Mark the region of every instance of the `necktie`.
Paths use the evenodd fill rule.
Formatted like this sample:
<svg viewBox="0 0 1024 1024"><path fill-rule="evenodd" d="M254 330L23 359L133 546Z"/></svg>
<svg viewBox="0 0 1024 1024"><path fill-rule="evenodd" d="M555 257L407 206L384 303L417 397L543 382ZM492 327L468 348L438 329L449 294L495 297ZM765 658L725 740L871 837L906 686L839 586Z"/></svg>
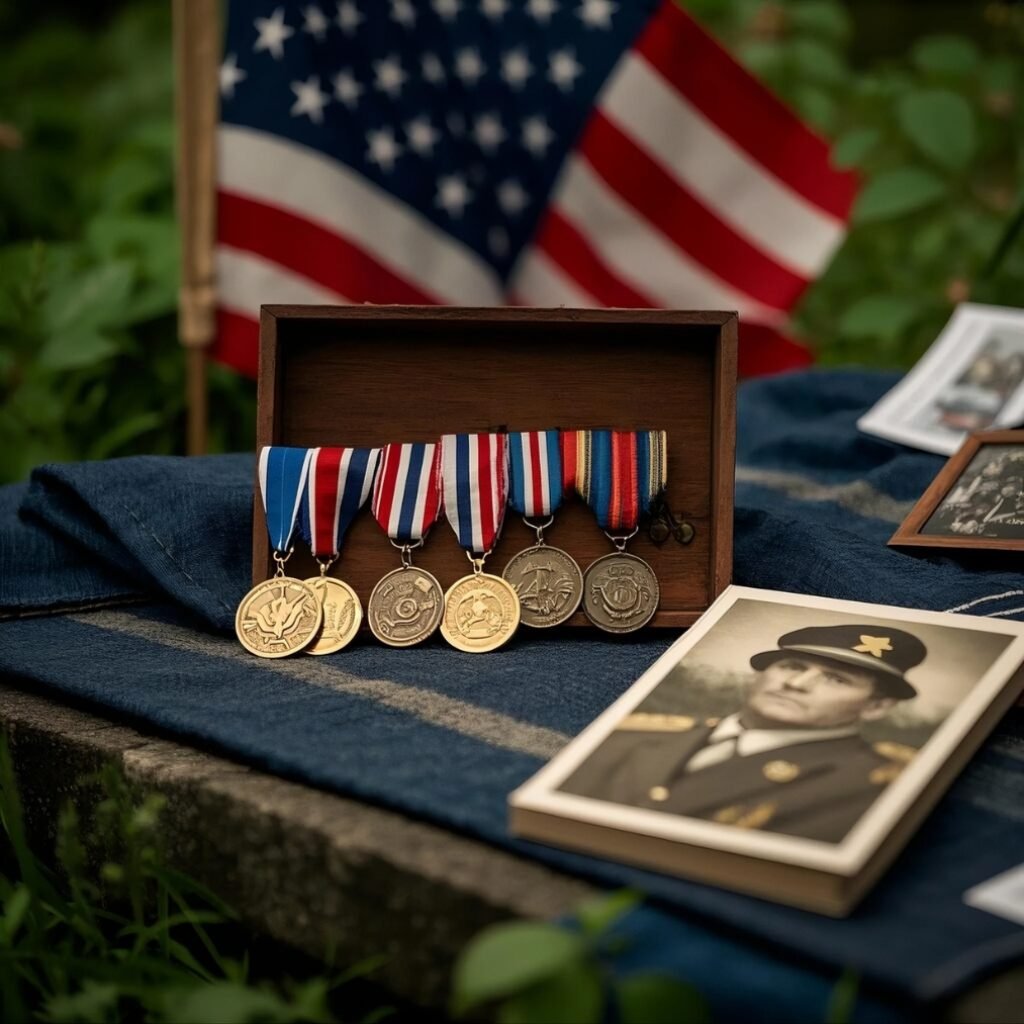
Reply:
<svg viewBox="0 0 1024 1024"><path fill-rule="evenodd" d="M726 761L735 754L738 746L739 736L735 735L715 742L698 751L686 764L685 772L689 774Z"/></svg>

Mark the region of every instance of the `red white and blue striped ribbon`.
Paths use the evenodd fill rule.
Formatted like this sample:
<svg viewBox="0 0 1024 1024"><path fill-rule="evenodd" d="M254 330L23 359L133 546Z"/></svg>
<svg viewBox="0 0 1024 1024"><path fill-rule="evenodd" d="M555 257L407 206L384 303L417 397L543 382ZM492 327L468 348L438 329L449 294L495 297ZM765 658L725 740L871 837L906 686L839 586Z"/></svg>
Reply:
<svg viewBox="0 0 1024 1024"><path fill-rule="evenodd" d="M285 553L290 543L300 508L312 453L310 449L279 446L266 446L261 449L258 462L258 477L267 528L272 548L277 552Z"/></svg>
<svg viewBox="0 0 1024 1024"><path fill-rule="evenodd" d="M663 431L635 431L583 430L577 432L576 489L594 512L602 529L618 534L629 533L637 526L642 515L646 513L655 497L663 491L667 480L667 434Z"/></svg>
<svg viewBox="0 0 1024 1024"><path fill-rule="evenodd" d="M487 432L483 434L449 434L442 437L443 498L445 512L462 548L476 557L483 557L492 550L501 532L507 499L508 477L507 435Z"/></svg>
<svg viewBox="0 0 1024 1024"><path fill-rule="evenodd" d="M380 449L337 447L319 447L311 450L306 492L300 519L300 530L316 558L337 557L345 533L371 493L380 456Z"/></svg>
<svg viewBox="0 0 1024 1024"><path fill-rule="evenodd" d="M523 517L548 517L560 506L562 497L562 466L559 429L517 432L508 434L510 477L510 505Z"/></svg>
<svg viewBox="0 0 1024 1024"><path fill-rule="evenodd" d="M416 545L424 539L440 515L441 509L441 445L434 443L391 443L383 448L372 504L373 516L392 541L401 545Z"/></svg>

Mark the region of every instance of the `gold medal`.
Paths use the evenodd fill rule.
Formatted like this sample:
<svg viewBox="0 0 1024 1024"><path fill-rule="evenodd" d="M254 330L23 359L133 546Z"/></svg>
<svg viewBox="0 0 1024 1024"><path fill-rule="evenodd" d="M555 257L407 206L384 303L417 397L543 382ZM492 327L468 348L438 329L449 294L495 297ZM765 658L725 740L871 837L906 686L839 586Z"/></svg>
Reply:
<svg viewBox="0 0 1024 1024"><path fill-rule="evenodd" d="M322 607L310 584L281 574L257 585L244 597L237 610L235 623L236 635L245 649L262 658L280 658L302 651L314 640L322 624Z"/></svg>
<svg viewBox="0 0 1024 1024"><path fill-rule="evenodd" d="M332 654L348 646L357 634L363 618L361 603L356 593L349 584L325 574L304 581L314 592L322 608L322 626L312 645L306 649L306 653L314 655Z"/></svg>
<svg viewBox="0 0 1024 1024"><path fill-rule="evenodd" d="M384 576L376 585L369 599L367 617L370 628L376 638L386 645L394 647L408 647L418 644L430 637L440 625L444 612L444 594L440 584L433 575L406 562L403 550L403 565Z"/></svg>
<svg viewBox="0 0 1024 1024"><path fill-rule="evenodd" d="M506 580L482 571L483 559L473 559L474 573L460 579L449 588L445 595L444 615L440 626L443 637L454 647L467 653L485 653L499 648L513 636L520 622L520 602L515 590Z"/></svg>
<svg viewBox="0 0 1024 1024"><path fill-rule="evenodd" d="M603 630L618 634L632 632L641 628L653 617L660 599L660 588L652 567L643 560L620 549L598 559L587 568L583 584L583 608L590 621Z"/></svg>

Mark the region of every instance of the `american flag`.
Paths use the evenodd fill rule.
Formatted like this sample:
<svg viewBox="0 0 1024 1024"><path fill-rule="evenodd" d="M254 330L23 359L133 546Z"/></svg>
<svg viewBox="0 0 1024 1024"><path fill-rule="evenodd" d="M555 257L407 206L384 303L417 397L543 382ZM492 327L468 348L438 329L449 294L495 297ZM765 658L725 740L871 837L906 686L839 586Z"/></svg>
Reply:
<svg viewBox="0 0 1024 1024"><path fill-rule="evenodd" d="M767 372L809 362L809 353L786 336L788 313L843 239L856 186L854 178L831 167L828 146L740 66L672 0L340 0L332 5L298 0L231 0L220 80L222 108L218 160L218 359L254 375L260 303L435 303L465 305L616 306L738 310L741 321L741 373Z"/></svg>

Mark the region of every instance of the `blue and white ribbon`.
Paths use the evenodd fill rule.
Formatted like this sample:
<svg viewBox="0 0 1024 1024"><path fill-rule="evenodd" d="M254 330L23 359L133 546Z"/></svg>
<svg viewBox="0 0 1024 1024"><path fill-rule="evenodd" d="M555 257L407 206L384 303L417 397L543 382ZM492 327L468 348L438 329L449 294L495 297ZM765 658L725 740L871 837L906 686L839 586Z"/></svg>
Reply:
<svg viewBox="0 0 1024 1024"><path fill-rule="evenodd" d="M485 557L493 548L501 532L507 500L508 480L507 435L491 433L487 434L449 434L442 437L443 499L445 512L462 548L477 558Z"/></svg>
<svg viewBox="0 0 1024 1024"><path fill-rule="evenodd" d="M311 449L277 446L265 446L260 452L258 466L259 484L269 538L274 551L283 553L288 550L294 530L302 499L312 453Z"/></svg>

